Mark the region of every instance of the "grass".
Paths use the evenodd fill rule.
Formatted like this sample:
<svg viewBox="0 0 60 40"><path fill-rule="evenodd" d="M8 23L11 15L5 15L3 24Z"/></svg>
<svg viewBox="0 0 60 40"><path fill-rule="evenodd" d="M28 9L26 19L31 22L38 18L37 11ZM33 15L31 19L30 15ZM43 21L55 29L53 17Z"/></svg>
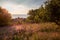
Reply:
<svg viewBox="0 0 60 40"><path fill-rule="evenodd" d="M60 40L60 26L59 26L54 23L41 23L37 24L36 23L32 24L20 24L23 26L20 26L24 28L20 30L15 31L17 30L13 30L12 32L8 31L7 30L4 34L5 28L4 30L0 28L1 29L0 32L0 40ZM6 27L6 29L7 29L7 28Z"/></svg>

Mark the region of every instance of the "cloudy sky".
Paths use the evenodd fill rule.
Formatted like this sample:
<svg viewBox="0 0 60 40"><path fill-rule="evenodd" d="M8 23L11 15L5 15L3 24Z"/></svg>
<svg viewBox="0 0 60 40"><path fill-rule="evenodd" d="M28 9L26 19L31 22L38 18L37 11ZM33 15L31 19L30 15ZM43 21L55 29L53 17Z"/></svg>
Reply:
<svg viewBox="0 0 60 40"><path fill-rule="evenodd" d="M35 9L39 7L41 7L39 6L43 4L44 1L45 3L45 0L0 0L0 6L7 9L11 14L27 14L30 9Z"/></svg>

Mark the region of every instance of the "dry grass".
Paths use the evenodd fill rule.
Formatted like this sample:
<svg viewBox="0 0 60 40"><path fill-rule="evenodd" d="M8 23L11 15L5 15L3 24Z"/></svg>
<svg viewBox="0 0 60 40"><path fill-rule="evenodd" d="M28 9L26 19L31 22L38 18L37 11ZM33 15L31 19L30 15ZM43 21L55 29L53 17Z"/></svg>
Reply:
<svg viewBox="0 0 60 40"><path fill-rule="evenodd" d="M17 30L12 30L12 32L10 30L4 33L4 31L5 29L3 30L3 28L1 29L1 32L0 32L0 40L60 40L60 27L54 23L39 23L39 24L34 23L34 24L21 24L20 26L16 26L17 27ZM20 27L21 29L19 29ZM6 29L8 29L6 28ZM15 28L16 29L16 28ZM2 30L3 30L3 31ZM3 33L2 33L3 32Z"/></svg>
<svg viewBox="0 0 60 40"><path fill-rule="evenodd" d="M38 31L46 31L44 32L50 31L50 32L54 31L58 31L59 30L59 26L54 23L41 23L37 24L36 23L32 24L23 24L23 27L27 30Z"/></svg>

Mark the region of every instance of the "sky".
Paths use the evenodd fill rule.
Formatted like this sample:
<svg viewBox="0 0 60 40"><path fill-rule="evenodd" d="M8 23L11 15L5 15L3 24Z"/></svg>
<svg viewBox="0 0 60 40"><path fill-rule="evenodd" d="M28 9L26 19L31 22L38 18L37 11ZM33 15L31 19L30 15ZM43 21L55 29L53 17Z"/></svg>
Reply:
<svg viewBox="0 0 60 40"><path fill-rule="evenodd" d="M0 6L3 8L7 9L9 12L9 13L14 14L27 14L29 10L38 8L46 1L44 0L0 0Z"/></svg>

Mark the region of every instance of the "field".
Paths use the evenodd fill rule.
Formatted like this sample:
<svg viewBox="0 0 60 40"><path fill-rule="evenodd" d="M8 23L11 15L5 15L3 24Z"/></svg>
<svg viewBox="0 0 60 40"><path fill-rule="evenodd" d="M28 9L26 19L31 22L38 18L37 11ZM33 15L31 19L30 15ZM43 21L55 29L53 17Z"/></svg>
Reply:
<svg viewBox="0 0 60 40"><path fill-rule="evenodd" d="M0 27L0 40L60 40L60 26L55 24L56 23L52 23L48 22L50 23L43 23L35 24L37 23L31 24L26 24L28 23L24 24L16 25L5 27Z"/></svg>

